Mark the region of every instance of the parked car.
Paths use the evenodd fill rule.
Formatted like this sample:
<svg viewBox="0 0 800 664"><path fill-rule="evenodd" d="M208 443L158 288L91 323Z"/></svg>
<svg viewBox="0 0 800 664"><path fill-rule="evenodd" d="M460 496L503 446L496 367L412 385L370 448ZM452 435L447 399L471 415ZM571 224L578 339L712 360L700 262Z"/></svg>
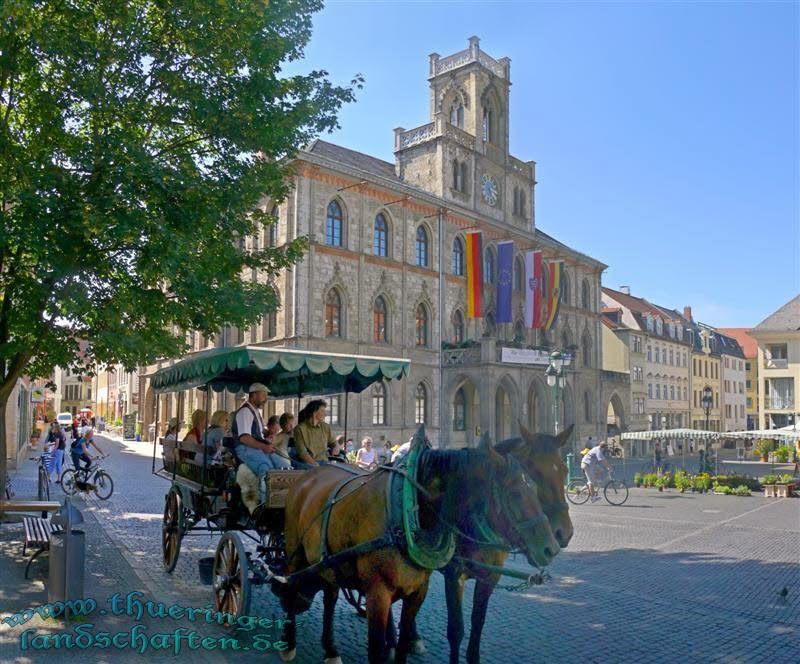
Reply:
<svg viewBox="0 0 800 664"><path fill-rule="evenodd" d="M59 425L62 429L66 428L70 428L72 425L73 415L69 412L64 412L57 415L56 420Z"/></svg>

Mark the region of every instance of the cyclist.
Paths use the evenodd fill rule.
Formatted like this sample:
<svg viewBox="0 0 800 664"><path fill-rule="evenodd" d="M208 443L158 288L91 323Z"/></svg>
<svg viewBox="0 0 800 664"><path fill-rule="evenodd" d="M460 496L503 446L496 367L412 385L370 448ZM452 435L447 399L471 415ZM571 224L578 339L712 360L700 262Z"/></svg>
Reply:
<svg viewBox="0 0 800 664"><path fill-rule="evenodd" d="M88 453L89 446L93 446L102 456L102 451L94 440L94 432L91 428L86 427L79 437L72 443L71 450L71 457L76 470L80 470L80 462L83 461L85 465L83 469L88 471L91 466L91 458Z"/></svg>
<svg viewBox="0 0 800 664"><path fill-rule="evenodd" d="M600 483L602 477L601 464L610 474L611 468L605 456L608 450L607 442L601 440L599 444L591 448L583 457L581 461L581 468L584 472L586 476L592 503L601 499L597 492L596 485Z"/></svg>

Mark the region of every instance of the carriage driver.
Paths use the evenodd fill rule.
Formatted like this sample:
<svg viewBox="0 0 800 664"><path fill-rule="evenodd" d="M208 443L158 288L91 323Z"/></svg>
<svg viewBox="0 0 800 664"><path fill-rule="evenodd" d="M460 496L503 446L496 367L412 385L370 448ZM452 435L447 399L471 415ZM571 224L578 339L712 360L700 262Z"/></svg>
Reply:
<svg viewBox="0 0 800 664"><path fill-rule="evenodd" d="M249 395L244 404L236 411L232 426L233 437L237 442L235 446L235 451L240 461L244 463L260 478L266 471L274 469L289 469L291 464L289 460L276 453L274 442L265 437L265 429L260 409L267 400L268 388L260 383L252 383L248 389Z"/></svg>

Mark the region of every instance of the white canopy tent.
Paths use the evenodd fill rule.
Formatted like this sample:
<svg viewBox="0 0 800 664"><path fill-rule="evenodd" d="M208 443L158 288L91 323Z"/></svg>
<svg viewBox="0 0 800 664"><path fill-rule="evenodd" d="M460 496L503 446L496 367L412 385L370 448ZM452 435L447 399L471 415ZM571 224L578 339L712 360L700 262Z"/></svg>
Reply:
<svg viewBox="0 0 800 664"><path fill-rule="evenodd" d="M719 432L690 429L669 429L667 430L658 430L631 432L626 432L620 435L623 440L654 440L677 439L712 440L717 440L720 436Z"/></svg>
<svg viewBox="0 0 800 664"><path fill-rule="evenodd" d="M757 439L762 438L767 439L778 440L784 442L791 442L800 440L800 431L791 429L782 429L756 430L727 432L722 435L725 437L739 439Z"/></svg>

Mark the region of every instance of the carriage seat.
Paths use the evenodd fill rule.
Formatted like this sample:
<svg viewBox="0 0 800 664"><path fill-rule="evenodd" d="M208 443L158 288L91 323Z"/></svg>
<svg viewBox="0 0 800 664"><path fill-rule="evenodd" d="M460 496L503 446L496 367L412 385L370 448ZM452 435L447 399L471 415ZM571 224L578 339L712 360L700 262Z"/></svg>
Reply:
<svg viewBox="0 0 800 664"><path fill-rule="evenodd" d="M284 509L287 495L292 485L306 474L304 470L289 469L283 470L270 470L266 472L262 481L246 464L241 463L237 469L236 482L240 488L242 501L252 515L259 503L270 509Z"/></svg>

